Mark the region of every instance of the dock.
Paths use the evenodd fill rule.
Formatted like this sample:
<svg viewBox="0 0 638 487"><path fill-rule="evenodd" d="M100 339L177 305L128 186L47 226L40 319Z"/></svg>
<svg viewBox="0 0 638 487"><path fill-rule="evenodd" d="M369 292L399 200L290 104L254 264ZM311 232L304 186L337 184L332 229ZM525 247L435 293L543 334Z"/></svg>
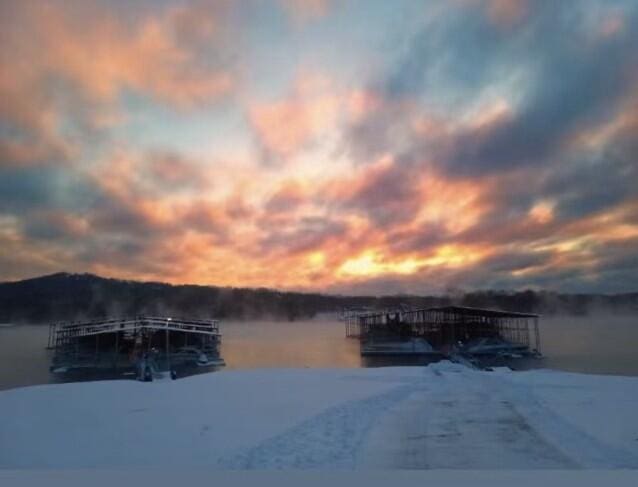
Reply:
<svg viewBox="0 0 638 487"><path fill-rule="evenodd" d="M49 325L48 346L53 352L51 371L55 373L67 373L80 370L100 373L111 372L115 374L148 369L152 374L162 371L169 371L173 374L176 369L188 366L219 366L224 364L219 352L221 337L218 320L185 319L181 318L165 317L135 316L137 317L113 318L79 322L54 323Z"/></svg>
<svg viewBox="0 0 638 487"><path fill-rule="evenodd" d="M410 355L421 354L448 358L455 357L499 356L540 355L539 314L457 306L445 306L421 309L405 310L389 310L347 315L345 321L346 337L360 339L362 356L371 355Z"/></svg>

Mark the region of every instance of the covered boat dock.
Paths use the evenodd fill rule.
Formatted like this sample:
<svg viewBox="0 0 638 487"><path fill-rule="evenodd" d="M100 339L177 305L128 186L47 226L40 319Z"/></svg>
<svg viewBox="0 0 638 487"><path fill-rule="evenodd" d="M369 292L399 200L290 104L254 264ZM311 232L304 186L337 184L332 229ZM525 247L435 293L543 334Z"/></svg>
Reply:
<svg viewBox="0 0 638 487"><path fill-rule="evenodd" d="M468 344L476 344L481 340L497 340L509 345L511 350L536 354L540 353L539 314L457 306L445 306L405 311L401 310L396 311L388 310L351 316L346 319L346 336L360 339L362 343L362 355L376 343L403 343L407 341L424 340L431 345L434 352L448 354L455 350L469 350Z"/></svg>
<svg viewBox="0 0 638 487"><path fill-rule="evenodd" d="M212 366L225 364L218 353L221 337L218 320L199 320L164 317L137 316L128 318L108 319L68 323L55 323L50 325L48 347L53 350L51 371L55 373L66 373L80 370L98 372L122 373L143 369L156 373L160 371L171 371L184 366Z"/></svg>

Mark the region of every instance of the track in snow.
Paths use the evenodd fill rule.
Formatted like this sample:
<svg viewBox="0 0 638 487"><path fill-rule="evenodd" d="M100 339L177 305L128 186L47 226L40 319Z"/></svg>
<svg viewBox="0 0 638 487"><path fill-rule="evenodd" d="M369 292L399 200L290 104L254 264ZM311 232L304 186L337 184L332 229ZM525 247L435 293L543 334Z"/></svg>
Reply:
<svg viewBox="0 0 638 487"><path fill-rule="evenodd" d="M219 463L220 467L238 469L357 469L380 468L405 469L553 469L638 467L638 459L624 451L615 451L591 438L545 408L528 389L511 383L503 375L472 371L460 366L447 363L434 365L424 369L423 376L409 379L388 392L362 400L349 402L333 407L258 445L225 458ZM357 380L376 380L371 377Z"/></svg>

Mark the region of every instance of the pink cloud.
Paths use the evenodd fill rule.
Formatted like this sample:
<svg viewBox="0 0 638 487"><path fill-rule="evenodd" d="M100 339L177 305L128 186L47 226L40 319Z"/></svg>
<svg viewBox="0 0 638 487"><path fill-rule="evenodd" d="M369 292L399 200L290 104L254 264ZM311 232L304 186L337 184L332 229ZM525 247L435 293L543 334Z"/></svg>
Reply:
<svg viewBox="0 0 638 487"><path fill-rule="evenodd" d="M502 27L511 27L517 24L526 17L529 12L529 5L527 0L488 0L487 5L487 10L489 18L495 25Z"/></svg>
<svg viewBox="0 0 638 487"><path fill-rule="evenodd" d="M193 3L180 7L131 12L130 18L124 19L113 9L107 9L98 2L69 3L24 1L3 6L0 83L0 113L6 122L21 134L10 142L2 141L2 153L11 159L13 166L72 159L78 150L63 128L73 123L82 131L98 131L120 121L119 94L126 89L179 109L190 109L214 102L234 89L236 80L231 68L223 62L213 63L201 59L201 47L218 45L220 52L228 49L227 29L220 27L225 10L216 3Z"/></svg>
<svg viewBox="0 0 638 487"><path fill-rule="evenodd" d="M620 34L625 30L626 26L626 21L621 13L616 12L614 13L610 13L604 16L604 17L599 25L599 30L598 32L600 37L606 39L612 38Z"/></svg>
<svg viewBox="0 0 638 487"><path fill-rule="evenodd" d="M290 16L294 23L298 25L302 25L307 22L325 16L331 6L332 0L280 0L280 2L283 7Z"/></svg>
<svg viewBox="0 0 638 487"><path fill-rule="evenodd" d="M295 207L303 203L307 198L307 192L299 183L292 181L288 181L283 184L267 201L264 206L265 210L269 213L281 213L294 210Z"/></svg>
<svg viewBox="0 0 638 487"><path fill-rule="evenodd" d="M340 95L333 91L329 81L320 77L305 75L300 75L296 81L292 93L289 97L271 102L261 102L249 107L249 121L264 148L278 156L286 158L293 155L336 124L340 110Z"/></svg>
<svg viewBox="0 0 638 487"><path fill-rule="evenodd" d="M46 67L76 83L83 91L100 100L111 100L125 87L153 96L159 100L181 107L190 107L217 97L228 92L232 87L232 76L221 68L208 69L199 64L196 53L191 44L183 41L183 36L177 35L192 18L184 8L177 10L169 9L157 15L143 17L131 28L110 13L101 12L99 8L91 9L90 17L80 19L59 8L55 9L49 6L40 14L34 13L33 23L35 28L41 29L43 40L49 47L43 61ZM208 42L215 43L214 19L209 28L203 15L192 31L206 38Z"/></svg>

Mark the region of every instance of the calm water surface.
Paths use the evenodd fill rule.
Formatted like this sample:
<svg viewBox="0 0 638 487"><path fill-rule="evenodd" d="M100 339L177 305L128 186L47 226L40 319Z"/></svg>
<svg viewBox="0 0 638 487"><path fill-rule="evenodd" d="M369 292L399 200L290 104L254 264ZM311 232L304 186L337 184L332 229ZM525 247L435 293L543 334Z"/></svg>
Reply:
<svg viewBox="0 0 638 487"><path fill-rule="evenodd" d="M223 322L221 329L223 335L221 353L227 364L227 369L237 369L273 367L362 367L358 341L344 338L344 324L330 318L295 322ZM592 318L554 317L541 319L541 333L543 358L538 366L563 370L579 372L638 376L638 316L628 317L602 317ZM31 325L8 326L0 324L0 390L21 386L48 383L51 379L48 370L51 353L45 350L48 327Z"/></svg>

